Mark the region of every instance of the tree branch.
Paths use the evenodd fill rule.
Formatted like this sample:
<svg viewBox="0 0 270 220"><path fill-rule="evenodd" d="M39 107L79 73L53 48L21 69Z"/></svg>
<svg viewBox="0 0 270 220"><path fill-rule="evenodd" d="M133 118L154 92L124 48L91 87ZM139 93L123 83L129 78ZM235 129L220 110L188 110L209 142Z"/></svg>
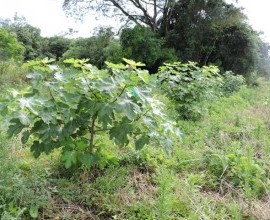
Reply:
<svg viewBox="0 0 270 220"><path fill-rule="evenodd" d="M140 23L132 16L122 7L115 1L117 0L108 0L111 1L113 5L117 8L126 16L131 20L138 25L140 25Z"/></svg>

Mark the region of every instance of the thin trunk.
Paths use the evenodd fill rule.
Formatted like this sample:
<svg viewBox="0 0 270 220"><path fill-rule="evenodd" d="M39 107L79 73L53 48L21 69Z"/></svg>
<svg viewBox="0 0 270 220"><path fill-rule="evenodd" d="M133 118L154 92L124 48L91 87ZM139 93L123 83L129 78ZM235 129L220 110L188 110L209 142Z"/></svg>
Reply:
<svg viewBox="0 0 270 220"><path fill-rule="evenodd" d="M208 52L204 60L204 65L207 65L208 60L210 56L215 48L215 45L218 38L217 37L214 41L210 51Z"/></svg>
<svg viewBox="0 0 270 220"><path fill-rule="evenodd" d="M90 141L89 146L89 152L91 153L93 152L94 142L95 128L95 124L97 117L96 113L92 118L92 121L90 129L89 127L90 134L90 138L89 143Z"/></svg>

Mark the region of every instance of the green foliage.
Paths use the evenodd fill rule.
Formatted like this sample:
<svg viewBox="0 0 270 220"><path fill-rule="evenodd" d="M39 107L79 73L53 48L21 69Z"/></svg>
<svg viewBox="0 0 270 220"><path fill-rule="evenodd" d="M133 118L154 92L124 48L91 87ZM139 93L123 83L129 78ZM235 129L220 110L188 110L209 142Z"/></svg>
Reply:
<svg viewBox="0 0 270 220"><path fill-rule="evenodd" d="M58 61L69 48L72 41L72 40L63 37L57 36L53 37L51 37L47 39L45 39L43 40L45 41L47 40L47 44L43 45L43 53L44 53L48 56L55 58Z"/></svg>
<svg viewBox="0 0 270 220"><path fill-rule="evenodd" d="M26 65L32 66L35 71L27 76L32 80L32 85L19 91L12 88L9 94L1 103L1 111L11 120L7 133L9 137L21 133L21 140L23 144L28 143L34 156L38 157L42 153L48 153L57 148L62 148L62 160L67 168L77 165L93 166L102 161L103 155L99 153L96 141L99 136L108 136L118 147L134 144L136 149L140 149L146 144L151 143L169 150L174 144L173 140L180 137L180 133L169 119L164 110L165 106L160 100L153 96L153 90L157 85L155 76L150 76L147 71L136 68L143 64L132 61L126 60L129 66L127 71L122 63L118 65L107 62L109 68L101 70L87 63L88 60L69 59L64 62L72 65L77 69L65 70L51 64L52 60L32 61Z"/></svg>
<svg viewBox="0 0 270 220"><path fill-rule="evenodd" d="M163 62L169 62L176 61L176 57L174 53L173 49L166 48L163 40L159 38L157 34L153 32L148 28L137 26L132 29L128 28L124 29L121 34L120 39L121 44L123 51L124 56L145 63L147 68L149 69L151 73L154 73Z"/></svg>
<svg viewBox="0 0 270 220"><path fill-rule="evenodd" d="M26 77L27 72L28 74L28 69L27 67L23 67L19 64L14 61L10 61L0 61L0 87L8 86L9 85L13 83L20 83L24 81L25 81Z"/></svg>
<svg viewBox="0 0 270 220"><path fill-rule="evenodd" d="M259 35L247 24L246 17L241 9L223 0L210 1L204 0L192 1L186 0L182 0L177 2L172 10L170 19L164 17L161 23L160 31L162 36L164 36L167 47L174 48L179 60L186 62L190 60L197 62L201 65L206 65L213 64L217 65L222 69L226 71L230 70L238 74L246 75L250 72L254 71L257 67L261 52L259 52Z"/></svg>
<svg viewBox="0 0 270 220"><path fill-rule="evenodd" d="M44 43L44 39L41 37L40 33L41 33L40 29L39 29L28 24L25 17L20 17L15 14L13 20L5 19L1 24L1 26L8 30L16 35L17 39L24 47L23 60L25 61L35 59L39 57L42 57L42 44Z"/></svg>
<svg viewBox="0 0 270 220"><path fill-rule="evenodd" d="M115 63L120 63L122 61L122 57L124 57L121 45L119 41L120 40L115 39L111 39L110 43L109 44L106 48L105 47L103 51L105 58L106 56L106 60Z"/></svg>
<svg viewBox="0 0 270 220"><path fill-rule="evenodd" d="M62 155L60 150L48 156L42 155L37 161L32 157L27 148L22 148L19 139L6 139L7 117L1 118L0 133L0 159L2 163L0 170L0 219L28 219L35 217L38 213L38 218L51 219L176 219L267 219L269 215L268 203L269 181L269 145L270 141L269 132L269 84L260 83L259 87L254 88L244 87L232 95L209 100L212 104L204 118L199 121L178 121L183 133L181 147L175 146L169 154L151 142L140 151L135 151L133 145L118 148L110 139L110 135L96 135L95 140L95 149L103 159L101 168L88 169L84 167L66 170L59 161ZM126 66L109 63L110 68L125 72ZM128 64L139 70L136 62L127 60ZM47 69L46 61L37 69ZM54 74L48 74L48 81L52 78ZM143 77L146 82L151 78L147 78L145 73ZM47 93L45 88L42 92Z"/></svg>
<svg viewBox="0 0 270 220"><path fill-rule="evenodd" d="M220 42L217 43L217 47L215 52L213 55L215 59L221 61L216 63L218 64L225 70L231 70L236 73L243 75L247 77L252 72L257 70L258 62L260 57L259 50L259 38L256 32L251 29L251 27L245 24L241 23L226 28L223 30L222 35ZM216 62L210 59L209 61L214 63Z"/></svg>
<svg viewBox="0 0 270 220"><path fill-rule="evenodd" d="M158 76L163 86L162 87L164 91L173 101L176 109L178 113L178 117L185 119L196 119L203 115L204 113L203 107L201 103L206 100L212 98L217 94L218 88L222 83L222 79L219 73L219 69L214 66L205 67L200 68L195 62L191 62L184 64L176 62L178 63L166 64L159 68Z"/></svg>
<svg viewBox="0 0 270 220"><path fill-rule="evenodd" d="M206 156L206 161L207 167L211 173L216 177L216 183L221 185L225 182L233 184L234 187L239 187L243 189L245 193L247 199L251 199L252 196L259 197L265 194L266 187L260 183L266 182L267 176L265 170L260 161L253 157L252 148L248 147L245 155L242 155L235 150L231 152L224 155L214 154Z"/></svg>
<svg viewBox="0 0 270 220"><path fill-rule="evenodd" d="M93 36L89 38L80 38L75 40L71 43L69 48L63 55L62 60L71 58L84 59L89 58L91 63L99 68L103 67L106 60L112 61L117 61L117 62L121 61L122 55L116 40L113 37L113 33L110 28L106 29L101 28L96 36Z"/></svg>
<svg viewBox="0 0 270 220"><path fill-rule="evenodd" d="M223 76L223 85L222 87L223 93L229 95L240 90L242 86L246 85L245 84L245 78L243 76L239 75L234 75L231 71L227 71Z"/></svg>
<svg viewBox="0 0 270 220"><path fill-rule="evenodd" d="M4 60L5 61L9 59L13 59L16 61L21 61L23 57L22 57L24 50L24 48L22 44L17 39L15 34L11 33L6 29L2 28L0 28L0 60Z"/></svg>
<svg viewBox="0 0 270 220"><path fill-rule="evenodd" d="M7 149L3 144L1 147L0 158L3 164L1 165L0 172L1 177L0 188L0 218L9 220L10 219L25 219L36 218L38 214L38 209L46 209L49 213L51 208L49 202L51 198L52 194L48 189L49 184L51 180L51 174L48 170L48 168L45 168L43 164L35 164L35 166L31 166L34 162L26 158L22 160L18 161L16 157L10 158L9 154L11 149L7 150ZM13 149L13 153L15 152Z"/></svg>
<svg viewBox="0 0 270 220"><path fill-rule="evenodd" d="M161 167L157 177L157 180L159 184L159 189L158 193L159 195L157 201L157 207L156 214L157 214L156 218L161 220L165 220L169 218L172 214L172 209L174 200L173 191L173 186L175 183L174 175L164 168Z"/></svg>

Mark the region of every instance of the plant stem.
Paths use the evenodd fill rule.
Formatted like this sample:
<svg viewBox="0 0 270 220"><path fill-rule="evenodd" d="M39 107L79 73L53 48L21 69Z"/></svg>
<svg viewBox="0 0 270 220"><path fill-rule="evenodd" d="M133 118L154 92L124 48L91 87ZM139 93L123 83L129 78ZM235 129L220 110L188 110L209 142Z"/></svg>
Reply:
<svg viewBox="0 0 270 220"><path fill-rule="evenodd" d="M127 87L127 85L125 85L120 93L117 98L116 98L110 103L115 103L117 100L124 92Z"/></svg>
<svg viewBox="0 0 270 220"><path fill-rule="evenodd" d="M90 129L89 127L90 134L90 138L89 151L91 154L93 151L94 143L95 127L95 122L97 117L96 113L92 118L92 121Z"/></svg>

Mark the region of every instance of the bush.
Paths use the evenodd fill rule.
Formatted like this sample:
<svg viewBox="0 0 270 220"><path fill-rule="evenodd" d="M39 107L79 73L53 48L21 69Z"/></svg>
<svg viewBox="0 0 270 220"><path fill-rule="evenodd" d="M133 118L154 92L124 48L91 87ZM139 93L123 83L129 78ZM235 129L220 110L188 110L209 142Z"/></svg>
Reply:
<svg viewBox="0 0 270 220"><path fill-rule="evenodd" d="M165 47L165 42L159 38L157 34L152 32L149 28L139 26L135 26L133 29L129 28L124 29L121 34L120 39L121 44L124 56L138 61L146 63L146 68L152 73L156 73L159 66L164 62L169 62L176 61L177 59L174 49Z"/></svg>
<svg viewBox="0 0 270 220"><path fill-rule="evenodd" d="M251 73L247 75L246 80L248 85L254 87L258 87L259 85L259 77L257 73L258 72L251 72Z"/></svg>
<svg viewBox="0 0 270 220"><path fill-rule="evenodd" d="M11 33L7 30L3 28L0 28L0 60L5 60L12 59L18 61L22 61L23 57L24 48L20 42L18 40L15 34L13 33Z"/></svg>
<svg viewBox="0 0 270 220"><path fill-rule="evenodd" d="M214 96L218 95L218 89L222 84L222 78L217 67L213 66L209 66L199 67L197 63L191 62L185 64L178 62L170 64L166 64L159 68L158 76L162 85L162 89L169 97L174 103L176 109L178 113L178 118L185 119L199 119L206 111L204 106L202 105L203 101L207 100L214 97Z"/></svg>
<svg viewBox="0 0 270 220"><path fill-rule="evenodd" d="M31 219L31 217L37 217L38 213L38 209L45 209L48 213L51 208L49 202L51 198L51 194L49 186L51 179L51 175L47 168L39 160L39 163L33 165L33 161L31 159L27 158L25 152L23 153L24 157L21 161L18 155L14 156L14 152L18 153L18 149L11 150L7 148L9 144L3 134L5 131L0 130L0 161L1 159L0 174L1 178L0 185L0 219Z"/></svg>
<svg viewBox="0 0 270 220"><path fill-rule="evenodd" d="M166 148L171 147L174 143L172 139L180 137L179 131L169 119L165 112L165 105L158 99L153 96L153 89L156 85L156 76L150 76L147 71L137 69L143 64L127 60L128 69L122 64L107 63L108 69L100 70L93 66L85 63L89 60L78 60L70 59L65 61L78 69L63 70L56 66L50 65L51 60L32 61L27 64L34 68L35 72L27 76L32 79L32 86L19 91L13 90L0 104L0 109L10 120L10 125L7 133L10 137L22 133L22 144L29 143L34 156L38 157L42 153L48 153L57 148L62 148L62 160L67 168L77 165L94 166L104 162L103 153L99 149L107 143L103 141L97 142L99 136L109 138L116 146L123 147L130 143L134 144L136 149L141 149L144 145L149 143Z"/></svg>
<svg viewBox="0 0 270 220"><path fill-rule="evenodd" d="M234 73L230 71L227 71L223 76L223 83L222 90L225 95L229 95L240 90L242 86L246 85L245 84L245 78L241 75L234 75Z"/></svg>
<svg viewBox="0 0 270 220"><path fill-rule="evenodd" d="M227 182L233 184L234 187L238 187L244 191L245 195L249 200L251 196L260 197L264 195L266 190L265 186L261 184L267 182L267 174L265 169L260 162L260 161L253 157L253 153L250 147L247 147L246 154L241 154L238 152L230 152L226 154L207 154L205 158L206 164L209 171L216 179L216 184L222 186L222 182Z"/></svg>

